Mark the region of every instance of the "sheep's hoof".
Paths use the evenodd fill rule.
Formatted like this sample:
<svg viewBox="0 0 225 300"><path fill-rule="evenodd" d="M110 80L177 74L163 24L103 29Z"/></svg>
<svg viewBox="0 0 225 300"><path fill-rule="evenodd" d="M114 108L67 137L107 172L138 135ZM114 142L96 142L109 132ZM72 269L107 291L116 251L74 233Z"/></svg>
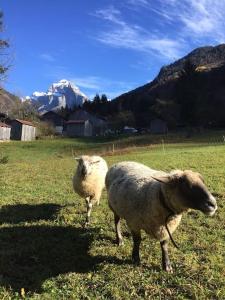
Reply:
<svg viewBox="0 0 225 300"><path fill-rule="evenodd" d="M171 273L172 275L173 271L172 266L170 265L168 265L164 267L164 271L168 272L166 273Z"/></svg>
<svg viewBox="0 0 225 300"><path fill-rule="evenodd" d="M83 224L83 228L86 228L90 226L90 222L87 222L87 221Z"/></svg>
<svg viewBox="0 0 225 300"><path fill-rule="evenodd" d="M118 239L117 238L116 243L118 246L123 246L124 244L123 239Z"/></svg>
<svg viewBox="0 0 225 300"><path fill-rule="evenodd" d="M132 256L132 261L135 266L140 266L141 264L140 259L141 258Z"/></svg>

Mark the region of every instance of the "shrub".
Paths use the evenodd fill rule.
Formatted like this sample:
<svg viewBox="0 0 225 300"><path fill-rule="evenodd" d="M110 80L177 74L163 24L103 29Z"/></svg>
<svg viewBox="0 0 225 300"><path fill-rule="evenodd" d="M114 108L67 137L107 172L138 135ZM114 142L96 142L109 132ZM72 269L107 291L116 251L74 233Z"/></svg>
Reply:
<svg viewBox="0 0 225 300"><path fill-rule="evenodd" d="M52 124L47 122L40 122L39 124L38 122L37 129L37 138L40 138L48 136L52 136L56 135L55 130Z"/></svg>

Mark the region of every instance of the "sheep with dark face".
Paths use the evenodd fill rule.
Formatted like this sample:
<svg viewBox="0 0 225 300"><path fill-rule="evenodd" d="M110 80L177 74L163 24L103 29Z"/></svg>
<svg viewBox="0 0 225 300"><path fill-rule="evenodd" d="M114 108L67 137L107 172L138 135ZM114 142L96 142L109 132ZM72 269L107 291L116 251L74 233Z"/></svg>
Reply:
<svg viewBox="0 0 225 300"><path fill-rule="evenodd" d="M106 178L106 184L109 206L114 213L117 242L119 245L123 243L122 236L120 229L120 218L125 219L133 237L133 247L132 258L135 263L140 263L139 248L141 241L141 230L143 230L151 237L160 241L162 253L162 268L168 272L172 272L172 268L170 262L167 249L170 236L175 230L181 221L182 213L191 209L199 210L208 215L213 215L217 209L216 199L210 193L204 183L200 174L189 170L183 171L177 170L167 173L151 169L144 165L134 162L121 162L111 167L108 172Z"/></svg>
<svg viewBox="0 0 225 300"><path fill-rule="evenodd" d="M108 170L107 164L104 159L99 156L89 156L85 155L75 159L78 161L77 169L73 178L73 183L74 191L79 194L83 198L85 198L87 209L87 214L86 221L85 225L89 225L92 208L94 204L99 203L103 188L105 187L105 177Z"/></svg>

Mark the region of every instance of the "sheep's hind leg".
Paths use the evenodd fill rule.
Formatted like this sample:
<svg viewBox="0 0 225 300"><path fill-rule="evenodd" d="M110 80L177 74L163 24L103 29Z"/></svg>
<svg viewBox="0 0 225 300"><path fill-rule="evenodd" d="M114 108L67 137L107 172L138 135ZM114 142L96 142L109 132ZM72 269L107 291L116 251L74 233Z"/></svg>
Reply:
<svg viewBox="0 0 225 300"><path fill-rule="evenodd" d="M162 253L162 264L163 270L167 271L165 272L173 273L172 267L170 261L168 254L168 241L166 240L160 242Z"/></svg>
<svg viewBox="0 0 225 300"><path fill-rule="evenodd" d="M114 213L115 228L116 230L116 241L118 245L118 246L123 245L123 238L121 232L120 221L120 217L116 214Z"/></svg>
<svg viewBox="0 0 225 300"><path fill-rule="evenodd" d="M86 201L87 213L85 225L84 225L85 227L90 224L90 219L92 208L93 205L91 201L91 197L88 197L84 200Z"/></svg>
<svg viewBox="0 0 225 300"><path fill-rule="evenodd" d="M133 239L133 246L132 255L132 259L134 263L134 264L138 265L140 264L140 260L139 251L141 240L141 234L139 230L139 232L131 231Z"/></svg>

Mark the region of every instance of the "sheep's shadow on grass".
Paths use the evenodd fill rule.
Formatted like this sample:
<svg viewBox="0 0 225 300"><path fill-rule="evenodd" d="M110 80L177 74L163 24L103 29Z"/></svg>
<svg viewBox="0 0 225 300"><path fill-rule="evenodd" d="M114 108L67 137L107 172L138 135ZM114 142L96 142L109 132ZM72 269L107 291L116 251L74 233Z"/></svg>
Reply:
<svg viewBox="0 0 225 300"><path fill-rule="evenodd" d="M40 204L32 205L28 204L8 205L1 206L0 211L0 224L6 223L15 224L22 222L33 222L41 220L54 220L59 211L61 207L60 205L51 203L43 203L45 204Z"/></svg>
<svg viewBox="0 0 225 300"><path fill-rule="evenodd" d="M99 264L103 263L123 264L123 261L114 257L106 256L90 256L89 251L92 243L94 239L98 238L99 229L88 229L57 226L17 226L13 227L5 227L0 229L0 285L5 287L10 288L14 291L20 291L21 288L25 288L26 291L35 292L41 292L43 283L46 279L70 272L81 273L86 273L94 270L100 268Z"/></svg>

